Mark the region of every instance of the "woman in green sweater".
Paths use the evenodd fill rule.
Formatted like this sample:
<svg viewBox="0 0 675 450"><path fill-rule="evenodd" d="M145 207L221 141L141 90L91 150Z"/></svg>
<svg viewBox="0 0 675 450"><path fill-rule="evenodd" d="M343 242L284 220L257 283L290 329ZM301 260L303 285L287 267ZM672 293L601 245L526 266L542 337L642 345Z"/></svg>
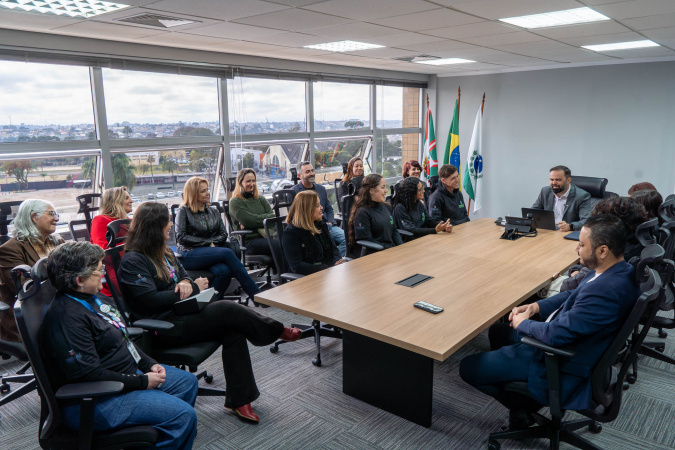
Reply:
<svg viewBox="0 0 675 450"><path fill-rule="evenodd" d="M275 216L268 201L258 193L255 170L246 168L239 171L232 197L229 202L229 209L234 229L248 230L252 232L244 236L244 244L247 250L247 254L254 255L267 255L272 256L264 231L263 222L265 218L274 218ZM278 240L272 240L277 256L282 254L281 247ZM279 274L284 268L275 268Z"/></svg>

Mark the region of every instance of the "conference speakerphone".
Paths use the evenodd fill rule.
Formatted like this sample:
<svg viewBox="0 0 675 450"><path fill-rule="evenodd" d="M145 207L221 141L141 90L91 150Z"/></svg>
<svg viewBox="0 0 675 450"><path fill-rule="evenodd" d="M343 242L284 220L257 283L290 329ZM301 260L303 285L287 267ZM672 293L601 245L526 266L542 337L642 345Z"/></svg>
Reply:
<svg viewBox="0 0 675 450"><path fill-rule="evenodd" d="M434 278L434 277L426 275L420 274L416 274L409 277L399 281L394 284L396 284L408 287L415 287L422 283Z"/></svg>

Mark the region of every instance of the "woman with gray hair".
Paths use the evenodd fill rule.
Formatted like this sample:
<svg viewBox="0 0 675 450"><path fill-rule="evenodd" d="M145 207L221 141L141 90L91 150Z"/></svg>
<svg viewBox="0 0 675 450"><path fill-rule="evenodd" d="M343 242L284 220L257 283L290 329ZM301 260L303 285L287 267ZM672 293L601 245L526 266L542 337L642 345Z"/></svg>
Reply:
<svg viewBox="0 0 675 450"><path fill-rule="evenodd" d="M197 377L186 371L159 364L136 347L129 337L124 323L118 310L106 300L97 297L105 271L102 262L105 253L101 248L88 242L69 242L59 246L48 256L47 273L50 281L57 291L56 296L47 309L40 335L41 344L44 348L55 389L72 382L117 381L124 385L122 393L97 399L94 409L94 430L100 431L135 425L148 425L156 428L161 433L157 448L190 449L195 436L197 419L193 408L198 388ZM80 405L64 402L61 406L65 424L74 431L80 427Z"/></svg>
<svg viewBox="0 0 675 450"><path fill-rule="evenodd" d="M28 199L22 202L12 223L14 227L13 238L0 247L0 300L11 306L7 310L0 312L0 339L21 342L14 318L13 306L16 293L14 283L11 277L11 271L14 267L24 264L32 266L41 258L47 256L58 245L64 241L58 234L54 234L59 217L51 203L38 199Z"/></svg>

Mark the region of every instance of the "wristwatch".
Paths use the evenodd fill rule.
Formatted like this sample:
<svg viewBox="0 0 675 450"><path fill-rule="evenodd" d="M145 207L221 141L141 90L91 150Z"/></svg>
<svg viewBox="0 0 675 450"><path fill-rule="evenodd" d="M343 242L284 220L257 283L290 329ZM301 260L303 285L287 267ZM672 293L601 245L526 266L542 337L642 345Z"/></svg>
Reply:
<svg viewBox="0 0 675 450"><path fill-rule="evenodd" d="M575 228L573 224L569 224L570 231L575 231Z"/></svg>

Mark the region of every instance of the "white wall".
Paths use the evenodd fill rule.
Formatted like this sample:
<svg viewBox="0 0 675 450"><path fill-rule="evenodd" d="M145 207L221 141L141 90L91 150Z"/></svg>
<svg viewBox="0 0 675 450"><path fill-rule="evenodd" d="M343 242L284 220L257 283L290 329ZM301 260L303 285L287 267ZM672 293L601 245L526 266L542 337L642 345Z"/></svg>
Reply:
<svg viewBox="0 0 675 450"><path fill-rule="evenodd" d="M651 181L665 197L675 191L675 61L643 64L626 64L460 77L437 78L435 86L433 109L437 128L437 148L444 151L458 86L462 89L460 123L460 146L463 170L474 121L484 91L486 96L483 126L485 196L482 210L473 217L492 217L520 214L520 207L532 204L542 186L548 184L548 168L561 163L571 168L572 174L609 178L607 190L624 195L632 184L642 181Z"/></svg>

